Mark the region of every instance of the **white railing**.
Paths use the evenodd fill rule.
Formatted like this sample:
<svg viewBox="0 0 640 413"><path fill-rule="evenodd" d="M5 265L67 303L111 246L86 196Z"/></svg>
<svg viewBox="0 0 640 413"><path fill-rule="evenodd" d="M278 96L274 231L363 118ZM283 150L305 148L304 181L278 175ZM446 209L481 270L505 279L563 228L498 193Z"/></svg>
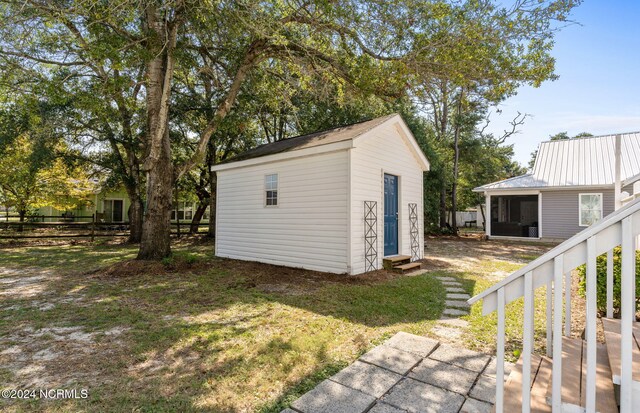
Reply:
<svg viewBox="0 0 640 413"><path fill-rule="evenodd" d="M597 282L596 259L600 255L607 253L607 317L613 317L613 249L621 245L621 284L621 356L620 413L631 413L633 408L632 391L632 329L635 318L635 262L636 238L640 232L640 199L636 199L543 255L488 289L468 300L471 305L481 299L484 316L497 310L497 378L504 377L505 335L505 304L524 296L524 316L522 390L522 412L530 413L531 399L531 359L534 341L534 303L535 291L542 286L547 286L546 303L547 327L547 356L553 357L552 376L552 412L562 412L561 392L562 384L562 335L571 336L571 272L578 267L586 264L586 412L596 413L596 358ZM500 413L504 411L504 380L497 380L495 412Z"/></svg>

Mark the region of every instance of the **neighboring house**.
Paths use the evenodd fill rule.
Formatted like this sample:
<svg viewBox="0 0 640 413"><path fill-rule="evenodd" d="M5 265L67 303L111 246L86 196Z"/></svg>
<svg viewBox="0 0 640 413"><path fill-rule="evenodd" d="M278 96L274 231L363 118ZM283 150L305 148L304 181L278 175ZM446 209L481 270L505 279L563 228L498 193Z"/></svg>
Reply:
<svg viewBox="0 0 640 413"><path fill-rule="evenodd" d="M39 208L37 215L52 217L61 217L63 214L71 217L86 217L84 218L73 218L77 221L84 222L90 221L90 217L95 213L97 213L98 220L111 223L128 222L127 214L130 202L125 189L116 189L114 190L100 190L93 194L90 205L85 205L74 209L60 210L50 206ZM55 221L57 218L47 218L46 221Z"/></svg>
<svg viewBox="0 0 640 413"><path fill-rule="evenodd" d="M82 222L90 221L93 214L97 213L96 217L99 222L112 223L121 223L128 222L128 211L131 203L124 188L119 189L103 190L97 191L91 200L91 204L74 209L64 210L58 210L50 206L39 208L37 215L52 217L62 217L63 214L72 217L85 217L73 219ZM197 203L188 201L181 201L176 204L174 203L171 213L171 220L176 221L176 212L179 219L190 222L197 207ZM202 221L204 223L208 222L208 209ZM56 221L58 218L47 218L46 221Z"/></svg>
<svg viewBox="0 0 640 413"><path fill-rule="evenodd" d="M562 240L567 239L619 208L625 199L629 199L631 194L640 194L640 132L624 134L541 142L532 173L478 187L474 191L484 193L486 198L486 212L489 217L486 227L486 234L492 238L501 237L534 238L549 240Z"/></svg>
<svg viewBox="0 0 640 413"><path fill-rule="evenodd" d="M329 272L355 274L381 268L383 257L405 255L415 260L421 258L424 245L423 228L423 172L429 170L429 163L407 126L399 115L391 115L330 130L283 140L258 147L212 168L217 174L216 256L262 262Z"/></svg>

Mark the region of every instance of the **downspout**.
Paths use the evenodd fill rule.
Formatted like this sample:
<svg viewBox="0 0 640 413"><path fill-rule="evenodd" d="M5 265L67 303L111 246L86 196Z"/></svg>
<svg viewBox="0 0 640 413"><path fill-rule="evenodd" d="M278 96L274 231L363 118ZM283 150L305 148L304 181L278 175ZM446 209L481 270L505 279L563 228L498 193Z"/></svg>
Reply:
<svg viewBox="0 0 640 413"><path fill-rule="evenodd" d="M622 205L621 194L622 190L621 179L621 135L619 134L615 136L615 186L614 184L615 210L620 209Z"/></svg>

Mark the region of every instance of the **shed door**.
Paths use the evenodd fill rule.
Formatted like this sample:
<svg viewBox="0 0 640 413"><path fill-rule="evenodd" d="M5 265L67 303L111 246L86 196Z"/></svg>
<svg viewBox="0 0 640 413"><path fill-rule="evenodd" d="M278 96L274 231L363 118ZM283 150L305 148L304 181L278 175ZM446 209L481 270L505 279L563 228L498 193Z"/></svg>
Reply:
<svg viewBox="0 0 640 413"><path fill-rule="evenodd" d="M393 175L384 174L384 256L398 255L398 177Z"/></svg>

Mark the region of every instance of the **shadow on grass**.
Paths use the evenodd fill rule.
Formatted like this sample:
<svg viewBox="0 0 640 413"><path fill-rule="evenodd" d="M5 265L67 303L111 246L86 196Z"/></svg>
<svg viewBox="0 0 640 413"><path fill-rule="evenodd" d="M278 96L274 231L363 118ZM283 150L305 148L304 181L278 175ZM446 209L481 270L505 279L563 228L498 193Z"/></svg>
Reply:
<svg viewBox="0 0 640 413"><path fill-rule="evenodd" d="M15 333L18 325L29 325L36 329L48 326L81 326L83 330L99 332L120 327L128 328L121 338L100 337L111 350L103 354L89 351L79 363L56 368L76 369L85 377L106 383L92 389L92 400L74 402L68 410L88 408L107 411L113 408L144 411L234 411L258 408L260 412L278 412L298 397L345 366L375 341L398 330L424 329L425 323L439 318L444 308L445 289L432 275L362 278L316 273L302 270L204 257L191 269L138 275L102 277L68 269L91 269L125 259L135 253L135 247L73 247L64 251L47 248L30 251L0 251L0 268L11 264L51 268L62 273L51 279L35 280L43 290L31 295L9 297L2 305L0 336ZM43 302L55 304L53 308L43 311L37 307Z"/></svg>
<svg viewBox="0 0 640 413"><path fill-rule="evenodd" d="M255 410L259 413L278 413L287 408L296 400L304 394L312 389L318 384L324 380L332 376L348 365L342 362L336 362L324 365L305 377L290 385L284 393L275 400L266 403Z"/></svg>

